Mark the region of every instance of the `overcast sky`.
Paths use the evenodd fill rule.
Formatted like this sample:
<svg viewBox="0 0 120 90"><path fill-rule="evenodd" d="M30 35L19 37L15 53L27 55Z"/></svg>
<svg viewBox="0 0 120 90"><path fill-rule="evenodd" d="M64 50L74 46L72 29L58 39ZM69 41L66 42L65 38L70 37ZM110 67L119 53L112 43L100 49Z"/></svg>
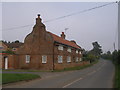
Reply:
<svg viewBox="0 0 120 90"><path fill-rule="evenodd" d="M35 2L3 2L2 5L2 36L3 34L2 38L3 40L12 41L19 40L23 42L26 35L30 33L35 23L35 17L36 19L38 13L40 13L42 20L43 21L46 26L47 31L51 32L57 35L60 35L62 31L65 31L65 28L69 28L66 32L66 39L71 40L75 40L79 46L80 45L83 48L87 50L91 50L92 48L92 42L97 41L101 45L104 52L108 51L109 50L113 51L113 43L116 42L116 49L118 45L117 42L117 31L118 9L118 5L116 4L115 3L104 7L89 11L89 12L82 13L68 17L54 21L50 22L44 22L45 21L49 20L66 15L84 10L91 8L109 3L109 2L62 2L57 3L53 2L44 2L46 3L39 2L33 3ZM11 29L8 28L13 28L15 27L20 27L22 28ZM20 26L24 26L27 25L31 25L23 28ZM1 8L1 4L0 3L0 8Z"/></svg>

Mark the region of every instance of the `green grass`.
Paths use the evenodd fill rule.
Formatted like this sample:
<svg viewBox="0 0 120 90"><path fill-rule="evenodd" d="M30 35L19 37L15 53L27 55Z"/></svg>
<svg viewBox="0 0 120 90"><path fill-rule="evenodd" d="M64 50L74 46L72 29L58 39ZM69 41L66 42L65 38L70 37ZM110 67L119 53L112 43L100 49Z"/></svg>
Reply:
<svg viewBox="0 0 120 90"><path fill-rule="evenodd" d="M4 71L8 71L21 72L51 72L49 71L37 70L30 70L18 69L10 69L6 70L1 70Z"/></svg>
<svg viewBox="0 0 120 90"><path fill-rule="evenodd" d="M119 88L120 90L120 65L116 65L115 68L116 68L115 75L115 88Z"/></svg>
<svg viewBox="0 0 120 90"><path fill-rule="evenodd" d="M69 71L76 70L80 70L91 66L99 62L97 59L96 61L90 64L82 66L73 67L69 68L65 68L62 70L55 70L52 72L58 72Z"/></svg>
<svg viewBox="0 0 120 90"><path fill-rule="evenodd" d="M2 84L13 83L13 82L24 81L30 80L38 78L40 78L40 76L35 74L21 74L7 73L3 73L2 76Z"/></svg>

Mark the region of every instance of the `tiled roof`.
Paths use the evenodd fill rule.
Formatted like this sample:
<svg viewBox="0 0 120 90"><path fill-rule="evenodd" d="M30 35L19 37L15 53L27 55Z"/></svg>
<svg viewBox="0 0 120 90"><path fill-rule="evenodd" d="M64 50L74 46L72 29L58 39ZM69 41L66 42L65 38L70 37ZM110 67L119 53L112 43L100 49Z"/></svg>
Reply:
<svg viewBox="0 0 120 90"><path fill-rule="evenodd" d="M64 39L50 32L47 32L51 34L54 40L55 41L69 46L80 49L81 47L76 44L75 43Z"/></svg>
<svg viewBox="0 0 120 90"><path fill-rule="evenodd" d="M22 45L24 44L22 43L7 43L7 46L10 48L18 48Z"/></svg>

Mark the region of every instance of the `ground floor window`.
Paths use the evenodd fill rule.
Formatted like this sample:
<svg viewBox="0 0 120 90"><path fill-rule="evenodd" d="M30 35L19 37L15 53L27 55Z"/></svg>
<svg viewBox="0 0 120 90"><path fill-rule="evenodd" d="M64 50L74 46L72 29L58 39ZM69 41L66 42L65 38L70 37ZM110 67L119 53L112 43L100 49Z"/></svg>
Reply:
<svg viewBox="0 0 120 90"><path fill-rule="evenodd" d="M58 55L58 63L63 63L63 56Z"/></svg>
<svg viewBox="0 0 120 90"><path fill-rule="evenodd" d="M82 60L82 58L80 58L80 63Z"/></svg>
<svg viewBox="0 0 120 90"><path fill-rule="evenodd" d="M71 57L69 56L67 56L67 62L70 63L71 61Z"/></svg>
<svg viewBox="0 0 120 90"><path fill-rule="evenodd" d="M78 62L78 57L76 57L76 62Z"/></svg>
<svg viewBox="0 0 120 90"><path fill-rule="evenodd" d="M26 55L25 58L26 56L26 63L30 63L30 55Z"/></svg>
<svg viewBox="0 0 120 90"><path fill-rule="evenodd" d="M46 55L42 55L42 63L47 63L47 56Z"/></svg>

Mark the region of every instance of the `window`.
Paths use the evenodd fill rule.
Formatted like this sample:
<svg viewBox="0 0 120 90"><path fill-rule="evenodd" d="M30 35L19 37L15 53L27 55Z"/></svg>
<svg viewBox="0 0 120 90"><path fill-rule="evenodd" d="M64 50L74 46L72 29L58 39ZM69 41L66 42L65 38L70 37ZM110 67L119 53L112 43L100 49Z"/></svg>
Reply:
<svg viewBox="0 0 120 90"><path fill-rule="evenodd" d="M26 55L26 63L30 63L30 55Z"/></svg>
<svg viewBox="0 0 120 90"><path fill-rule="evenodd" d="M78 54L78 50L76 50L77 55Z"/></svg>
<svg viewBox="0 0 120 90"><path fill-rule="evenodd" d="M78 57L76 57L76 62L78 62Z"/></svg>
<svg viewBox="0 0 120 90"><path fill-rule="evenodd" d="M81 54L81 51L78 53Z"/></svg>
<svg viewBox="0 0 120 90"><path fill-rule="evenodd" d="M63 63L63 57L59 55L58 56L58 63Z"/></svg>
<svg viewBox="0 0 120 90"><path fill-rule="evenodd" d="M58 50L63 50L63 46L59 45L58 48Z"/></svg>
<svg viewBox="0 0 120 90"><path fill-rule="evenodd" d="M71 62L71 57L69 56L67 56L67 61L68 63Z"/></svg>
<svg viewBox="0 0 120 90"><path fill-rule="evenodd" d="M48 56L44 55L42 57L42 63L47 63L47 57Z"/></svg>
<svg viewBox="0 0 120 90"><path fill-rule="evenodd" d="M3 46L0 46L1 51L3 48Z"/></svg>
<svg viewBox="0 0 120 90"><path fill-rule="evenodd" d="M11 49L14 51L16 51L16 48Z"/></svg>
<svg viewBox="0 0 120 90"><path fill-rule="evenodd" d="M67 51L70 52L71 52L71 48L68 48Z"/></svg>
<svg viewBox="0 0 120 90"><path fill-rule="evenodd" d="M82 58L80 58L80 63L82 60Z"/></svg>

